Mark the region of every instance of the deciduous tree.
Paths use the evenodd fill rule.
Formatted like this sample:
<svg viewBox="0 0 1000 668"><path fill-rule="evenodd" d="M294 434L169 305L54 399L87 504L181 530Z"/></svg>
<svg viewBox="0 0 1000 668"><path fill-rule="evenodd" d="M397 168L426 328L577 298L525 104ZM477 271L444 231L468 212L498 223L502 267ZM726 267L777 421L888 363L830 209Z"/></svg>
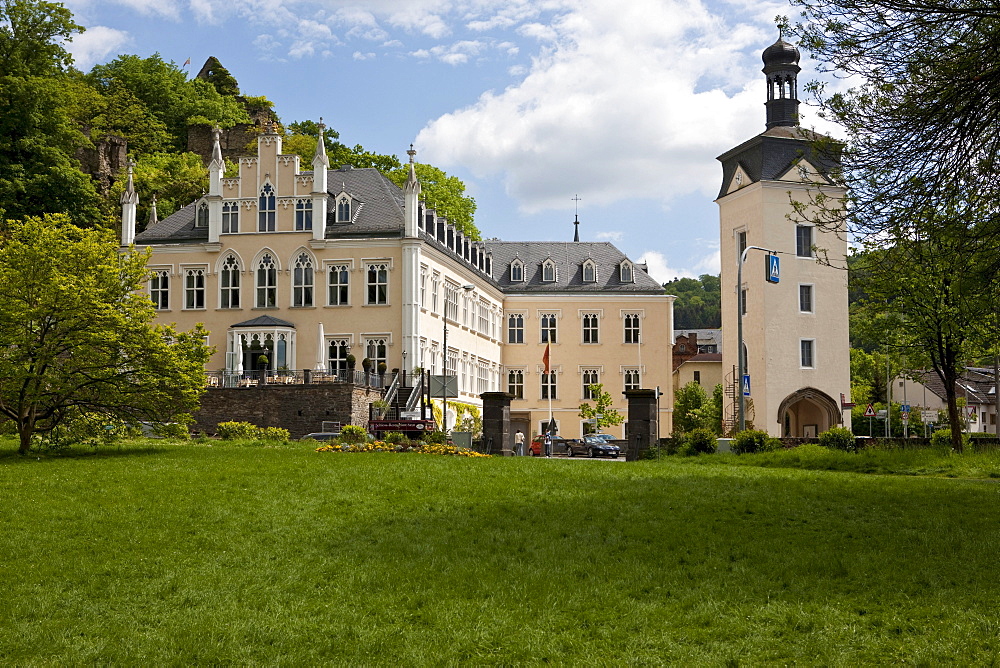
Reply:
<svg viewBox="0 0 1000 668"><path fill-rule="evenodd" d="M79 413L97 413L134 423L141 420L168 421L195 408L205 385L203 368L211 351L204 345L205 330L177 331L171 326L152 325L155 313L147 294L138 290L147 281L146 255L133 252L120 253L115 236L109 231L77 228L61 215L7 222L0 237L0 414L14 422L20 438L19 452L27 452L34 434L51 430Z"/></svg>
<svg viewBox="0 0 1000 668"><path fill-rule="evenodd" d="M586 420L595 419L594 427L598 430L608 427L620 425L624 420L624 416L612 407L614 402L610 394L603 389L603 384L591 384L589 388L594 404L586 402L579 405L579 417Z"/></svg>

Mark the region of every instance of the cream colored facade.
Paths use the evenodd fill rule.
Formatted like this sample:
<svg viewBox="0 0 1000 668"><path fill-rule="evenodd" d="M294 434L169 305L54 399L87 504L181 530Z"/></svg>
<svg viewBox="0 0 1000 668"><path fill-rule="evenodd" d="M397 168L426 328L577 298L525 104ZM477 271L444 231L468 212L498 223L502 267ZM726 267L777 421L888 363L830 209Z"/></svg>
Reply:
<svg viewBox="0 0 1000 668"><path fill-rule="evenodd" d="M674 392L691 382L698 382L705 390L707 395L711 396L716 386L724 382L722 363L718 358L714 361L703 361L696 357L682 363L673 373L673 388Z"/></svg>
<svg viewBox="0 0 1000 668"><path fill-rule="evenodd" d="M765 70L769 77L768 130L720 157L724 174L718 205L720 210L722 308L725 336L723 344L723 370L729 389L724 417L730 425L736 424L735 389L738 344L737 327L739 293L745 290L744 341L751 392L746 419L774 436L811 437L843 422L850 427L850 412L841 410L841 394L850 397L849 328L845 234L811 225L793 212L792 201L807 202L819 192L836 199L845 193L826 177L835 162L811 148L812 134L799 128L794 94L799 51L781 40L764 52ZM739 258L745 247L759 247L778 253L781 279L776 283L767 282L768 252L749 249L743 269L741 286L737 286ZM781 83L781 98L774 96L776 81Z"/></svg>
<svg viewBox="0 0 1000 668"><path fill-rule="evenodd" d="M239 159L239 178L224 178L219 148L209 166L210 186L207 196L136 235L134 228L135 196L130 186L123 200L123 244L152 250L150 296L158 308L158 319L188 329L202 322L216 351L205 369L230 380L256 372L283 370L299 381L346 369L346 355L352 354L360 371L363 358L411 373L416 368L457 376L459 394L448 399L479 406L481 392L519 390L511 410L526 433L535 434L549 414L548 400L541 398L541 366L544 349L538 323L542 313L556 319L556 337L550 352L557 383L551 409L563 436L576 437L584 432L577 408L583 400L583 372L594 373L625 414L624 385L664 388L661 432L669 434L672 302L659 285L610 244L524 242L508 261L521 269L521 281L512 281L509 263L495 257L505 242L472 242L419 201L420 187L413 171L402 192L374 170L329 169L320 137L312 171L302 171L298 156L282 155L280 136L267 128L258 141L258 155ZM597 343L583 343L582 314L599 315ZM523 342L511 343L509 315L523 313Z"/></svg>

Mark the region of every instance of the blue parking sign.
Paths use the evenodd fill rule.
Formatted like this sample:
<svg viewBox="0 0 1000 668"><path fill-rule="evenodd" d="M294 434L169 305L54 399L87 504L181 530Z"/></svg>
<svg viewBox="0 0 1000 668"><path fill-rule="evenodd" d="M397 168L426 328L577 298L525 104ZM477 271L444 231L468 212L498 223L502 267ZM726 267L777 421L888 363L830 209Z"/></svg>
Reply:
<svg viewBox="0 0 1000 668"><path fill-rule="evenodd" d="M773 283L779 283L780 279L780 260L778 255L767 255L767 281Z"/></svg>

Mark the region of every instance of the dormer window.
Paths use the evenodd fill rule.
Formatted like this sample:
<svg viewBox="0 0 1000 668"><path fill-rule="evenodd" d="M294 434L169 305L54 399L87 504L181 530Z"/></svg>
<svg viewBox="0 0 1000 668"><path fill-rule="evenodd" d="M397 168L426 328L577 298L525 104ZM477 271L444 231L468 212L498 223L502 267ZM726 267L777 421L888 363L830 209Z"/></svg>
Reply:
<svg viewBox="0 0 1000 668"><path fill-rule="evenodd" d="M524 268L523 263L519 260L514 260L510 266L510 278L511 282L524 282Z"/></svg>
<svg viewBox="0 0 1000 668"><path fill-rule="evenodd" d="M585 282L596 282L597 278L596 273L596 263L592 260L589 259L584 262L582 270L582 280Z"/></svg>
<svg viewBox="0 0 1000 668"><path fill-rule="evenodd" d="M542 280L545 282L556 282L556 265L554 261L549 258L542 263Z"/></svg>
<svg viewBox="0 0 1000 668"><path fill-rule="evenodd" d="M351 222L351 202L350 198L346 196L341 196L337 203L337 223L347 223Z"/></svg>
<svg viewBox="0 0 1000 668"><path fill-rule="evenodd" d="M197 207L195 226L197 228L207 228L208 226L209 212L207 202L203 201Z"/></svg>
<svg viewBox="0 0 1000 668"><path fill-rule="evenodd" d="M628 260L621 262L620 269L620 278L622 283L634 283L634 272L632 264Z"/></svg>
<svg viewBox="0 0 1000 668"><path fill-rule="evenodd" d="M275 223L276 199L273 187L267 182L262 188L260 192L258 204L258 232L271 232L275 231Z"/></svg>

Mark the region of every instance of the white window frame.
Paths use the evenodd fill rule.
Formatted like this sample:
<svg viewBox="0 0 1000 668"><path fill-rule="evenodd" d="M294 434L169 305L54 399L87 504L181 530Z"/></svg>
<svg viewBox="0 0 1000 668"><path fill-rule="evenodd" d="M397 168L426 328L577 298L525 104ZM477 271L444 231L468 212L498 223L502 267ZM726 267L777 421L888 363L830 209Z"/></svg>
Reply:
<svg viewBox="0 0 1000 668"><path fill-rule="evenodd" d="M600 324L601 314L598 312L581 312L581 324L582 328L581 337L581 343L585 345L595 345L600 343Z"/></svg>
<svg viewBox="0 0 1000 668"><path fill-rule="evenodd" d="M389 261L365 261L365 304L382 306L389 304L389 275L391 268ZM380 280L380 272L384 272L384 281ZM375 271L375 281L372 280L372 272ZM375 298L373 301L373 288Z"/></svg>
<svg viewBox="0 0 1000 668"><path fill-rule="evenodd" d="M547 343L554 344L558 343L558 324L559 316L558 312L553 311L539 312L539 323L540 343L545 344Z"/></svg>
<svg viewBox="0 0 1000 668"><path fill-rule="evenodd" d="M799 312L811 314L815 313L815 285L808 283L800 283L798 286L798 290ZM803 288L808 288L809 300L809 304L807 309L803 309L803 301L802 297L803 293Z"/></svg>
<svg viewBox="0 0 1000 668"><path fill-rule="evenodd" d="M352 271L352 266L350 262L331 262L326 265L327 275L326 285L327 299L327 306L350 306L350 275ZM339 281L342 277L346 280L343 282ZM335 283L333 278L338 278Z"/></svg>
<svg viewBox="0 0 1000 668"><path fill-rule="evenodd" d="M507 331L506 344L523 344L525 341L525 326L526 314L518 312L507 312ZM516 337L512 337L515 332L519 335ZM511 340L516 338L519 340Z"/></svg>
<svg viewBox="0 0 1000 668"><path fill-rule="evenodd" d="M520 283L524 282L524 264L519 259L515 259L510 266L510 281L513 283Z"/></svg>
<svg viewBox="0 0 1000 668"><path fill-rule="evenodd" d="M316 261L308 252L300 251L294 257L291 268L292 272L292 295L291 306L296 308L315 307L315 291Z"/></svg>
<svg viewBox="0 0 1000 668"><path fill-rule="evenodd" d="M599 367L581 367L580 371L581 377L581 396L584 401L590 401L595 399L589 388L590 385L600 384L600 373L601 371Z"/></svg>
<svg viewBox="0 0 1000 668"><path fill-rule="evenodd" d="M270 308L277 308L277 276L280 270L275 254L269 251L261 254L255 263L254 270L254 286L255 290L254 307L259 309ZM269 260L271 264L270 274L263 274L265 279L273 279L273 282L261 282L262 270L266 271L263 266L265 259Z"/></svg>
<svg viewBox="0 0 1000 668"><path fill-rule="evenodd" d="M243 306L241 302L242 290L242 264L239 257L234 253L228 253L221 263L219 270L219 309L239 309Z"/></svg>
<svg viewBox="0 0 1000 668"><path fill-rule="evenodd" d="M156 310L164 311L169 310L170 302L170 292L171 268L165 268L157 267L152 269L152 275L149 281L149 290L150 298L153 303Z"/></svg>
<svg viewBox="0 0 1000 668"><path fill-rule="evenodd" d="M183 282L183 310L205 310L207 307L207 285L208 267L204 265L198 265L194 266L182 266L181 271ZM195 279L192 286L191 279ZM194 303L192 306L192 299Z"/></svg>
<svg viewBox="0 0 1000 668"><path fill-rule="evenodd" d="M270 182L266 182L262 185L258 195L258 232L276 232L276 193L273 186Z"/></svg>
<svg viewBox="0 0 1000 668"><path fill-rule="evenodd" d="M804 338L799 340L800 369L816 369L816 339ZM806 353L808 349L808 359L806 359Z"/></svg>
<svg viewBox="0 0 1000 668"><path fill-rule="evenodd" d="M809 225L796 225L795 232L796 256L802 258L814 258L812 246L815 244L813 226ZM803 249L801 236L803 230L808 230L808 247Z"/></svg>

